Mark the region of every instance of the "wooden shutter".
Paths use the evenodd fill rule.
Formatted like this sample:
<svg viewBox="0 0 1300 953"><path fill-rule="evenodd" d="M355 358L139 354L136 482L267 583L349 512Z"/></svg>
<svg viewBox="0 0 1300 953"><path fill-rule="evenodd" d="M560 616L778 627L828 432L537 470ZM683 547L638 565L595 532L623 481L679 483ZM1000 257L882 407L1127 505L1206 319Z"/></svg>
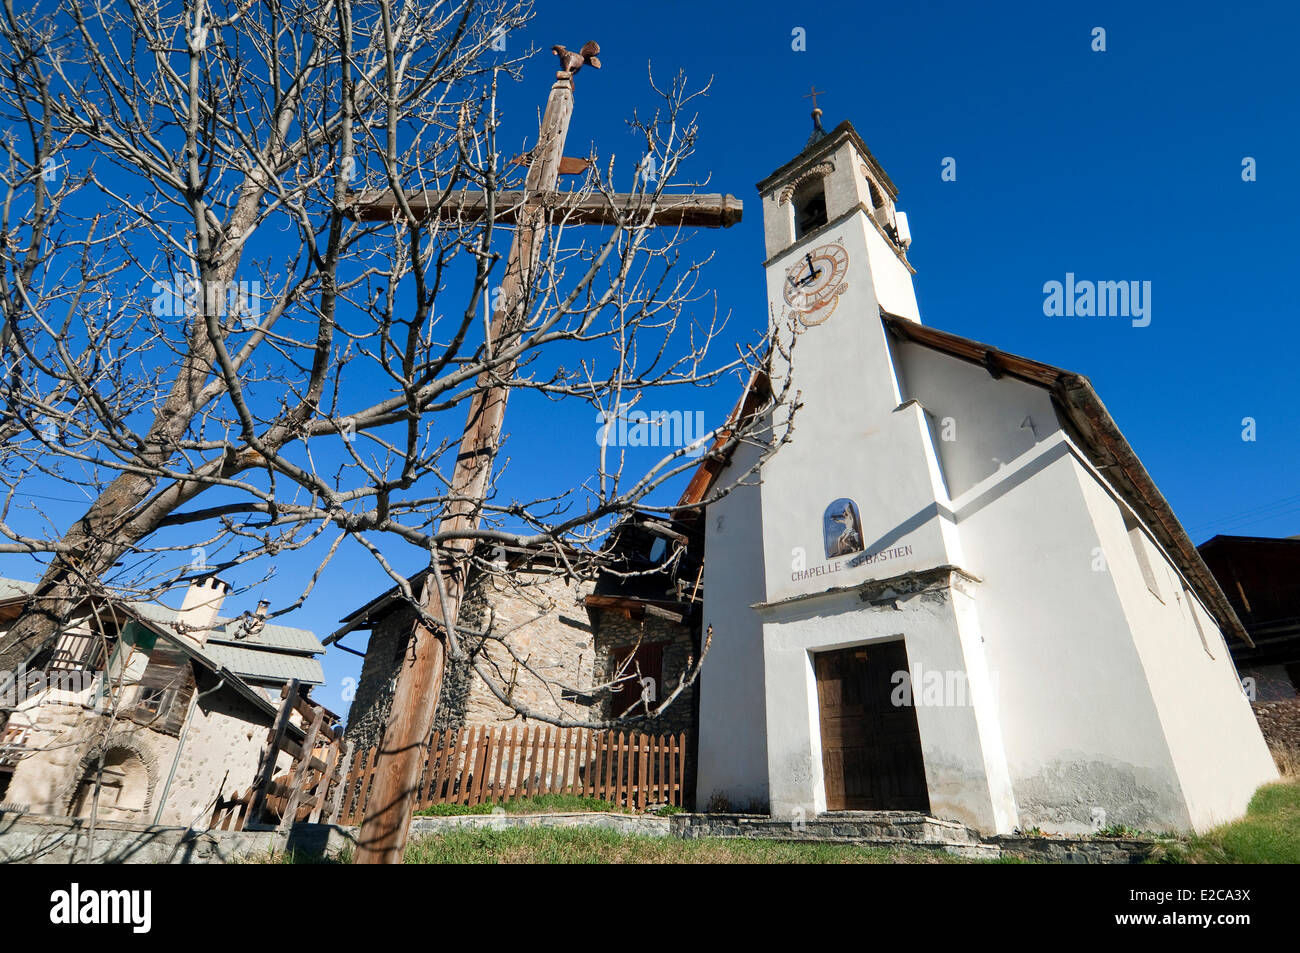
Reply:
<svg viewBox="0 0 1300 953"><path fill-rule="evenodd" d="M635 677L621 683L621 691L611 694L611 713L613 717L619 717L641 702L643 686L635 678L639 668L640 678L654 678L655 700L651 702L652 709L663 696L662 671L664 643L647 643L635 649L635 659L624 667L624 662L634 653L632 646L616 650L614 672L622 671L625 676L630 675Z"/></svg>

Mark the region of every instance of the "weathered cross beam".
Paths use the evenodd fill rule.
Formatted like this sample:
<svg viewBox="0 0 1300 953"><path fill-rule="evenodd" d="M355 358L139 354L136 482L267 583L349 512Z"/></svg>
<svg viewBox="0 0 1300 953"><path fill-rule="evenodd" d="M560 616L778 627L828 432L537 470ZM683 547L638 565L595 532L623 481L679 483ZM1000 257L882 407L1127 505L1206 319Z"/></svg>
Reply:
<svg viewBox="0 0 1300 953"><path fill-rule="evenodd" d="M417 620L397 683L358 839L356 863L400 863L421 780L448 651L442 636ZM493 220L517 224L502 280L500 302L487 332L494 348L515 340L523 323L527 290L539 263L542 233L551 209L587 224L621 224L630 211L645 209L646 196L567 198L556 191L558 175L566 172L562 152L573 105L572 73L561 69L548 97L537 146L532 152L523 191L498 200ZM515 365L506 362L481 375L470 408L448 494L449 504L439 523L439 533L468 533L477 528L499 445L509 387L497 382L511 378ZM455 538L434 555L436 571L426 575L422 599L425 612L445 628L456 627L473 541ZM730 196L687 196L660 196L650 216L655 223L725 227L740 219L741 204ZM482 219L488 213L482 194L463 192L444 197L439 193L415 193L404 197L411 215ZM402 204L392 194L373 194L352 207L356 219L383 220L396 216ZM579 58L597 67L595 43L588 43ZM573 56L557 46L563 64Z"/></svg>
<svg viewBox="0 0 1300 953"><path fill-rule="evenodd" d="M657 199L651 194L629 193L583 195L570 192L551 192L532 194L525 191L500 191L494 195L494 222L502 224L517 225L526 209L539 208L554 215L554 220L579 225L614 225L637 220L653 207L651 219L657 225L697 227L728 227L740 221L743 209L741 201L728 194L662 194ZM431 215L441 221L481 220L487 215L487 195L476 191L420 191L404 195L407 206L415 216L423 218ZM386 220L403 215L400 204L390 193L360 193L349 212L351 217L364 221Z"/></svg>

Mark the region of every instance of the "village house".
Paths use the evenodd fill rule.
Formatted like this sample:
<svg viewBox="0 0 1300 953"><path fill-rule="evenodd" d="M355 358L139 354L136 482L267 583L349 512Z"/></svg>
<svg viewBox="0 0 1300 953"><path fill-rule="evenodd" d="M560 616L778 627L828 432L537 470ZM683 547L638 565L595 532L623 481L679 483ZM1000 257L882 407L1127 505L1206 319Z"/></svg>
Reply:
<svg viewBox="0 0 1300 953"><path fill-rule="evenodd" d="M699 592L692 592L687 578L699 587L700 566L688 534L671 522L639 514L623 522L611 535L603 569L594 583L573 578L567 562L549 550L524 551L507 547L473 561L461 623L467 630L495 634L498 638L466 638L465 650L484 667L500 690L517 705L555 719L587 722L645 714L678 688L699 657ZM390 711L397 673L406 656L416 614L396 587L347 615L323 643L363 654L365 659L347 722L346 737L358 751L380 744ZM467 659L448 663L433 726L435 732L524 724L526 719L492 692ZM696 735L696 694L689 683L665 710L635 723L634 730L655 735L686 735L688 752L693 751ZM369 630L364 652L342 644L345 635ZM688 757L683 782L689 791L695 771ZM418 593L426 578L423 572L411 578L412 591Z"/></svg>
<svg viewBox="0 0 1300 953"><path fill-rule="evenodd" d="M1243 623L1251 641L1235 640L1231 646L1232 654L1264 734L1271 748L1300 767L1300 537L1270 538L1218 535L1202 544L1198 549Z"/></svg>
<svg viewBox="0 0 1300 953"><path fill-rule="evenodd" d="M219 616L228 588L225 582L210 577L190 584L176 610L160 603L88 600L63 629L56 643L30 657L16 675L8 673L0 687L0 703L9 717L0 725L0 800L10 810L61 816L86 816L91 812L96 776L100 778L97 818L139 824L203 826L218 799L249 789L256 778L284 687L295 680L304 688L323 683L320 643L311 632L267 622L263 603L258 612L231 619ZM8 627L27 606L34 584L0 579L0 630ZM301 725L288 729L301 739Z"/></svg>

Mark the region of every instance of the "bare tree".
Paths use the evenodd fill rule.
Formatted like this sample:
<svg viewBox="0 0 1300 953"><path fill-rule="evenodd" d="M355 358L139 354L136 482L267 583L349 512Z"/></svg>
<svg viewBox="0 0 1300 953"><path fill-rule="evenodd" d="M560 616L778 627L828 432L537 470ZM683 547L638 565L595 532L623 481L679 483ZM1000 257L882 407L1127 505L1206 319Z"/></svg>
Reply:
<svg viewBox="0 0 1300 953"><path fill-rule="evenodd" d="M573 452L591 454L590 475L577 486L520 501L495 492L510 446L506 442L484 499L458 499L451 475L470 401L494 385L617 415L656 389L697 387L759 375L768 349L793 343L760 338L731 355L713 353L723 322L701 277L709 256L687 257L686 232L655 217L670 191L703 186L685 171L699 134L686 81L651 87L657 108L630 121L639 146L634 202L615 192L613 155L595 155L571 198L546 209L539 265L513 300L493 302L523 165L512 162L531 130L516 129L504 144L497 99L501 84L518 80L531 51L501 52L532 15L527 0L326 2L315 0L123 0L110 4L4 1L0 66L5 198L0 229L0 305L3 309L0 476L6 488L0 552L34 554L48 565L28 608L0 642L0 668L12 668L51 640L76 606L92 594L150 598L193 571L179 562L194 549L223 569L301 549L318 562L305 588L276 614L300 606L328 561L347 544L371 553L429 626L441 626L399 565L418 552L436 581L447 546L551 547L582 578L601 567L600 543L612 524L635 508L666 511L655 492L699 464L696 448L678 447L631 473L624 455L583 440ZM747 441L769 454L789 438L789 414L776 434L761 411L709 436L707 454L720 460ZM88 500L81 517L38 533L14 516L37 486ZM378 192L393 196L392 214L380 222L356 214L359 205ZM474 528L445 531L439 521L457 506L476 509ZM603 201L612 225L590 229L576 210ZM498 309L509 309L511 334L494 340L485 329ZM780 392L764 408L794 401Z"/></svg>

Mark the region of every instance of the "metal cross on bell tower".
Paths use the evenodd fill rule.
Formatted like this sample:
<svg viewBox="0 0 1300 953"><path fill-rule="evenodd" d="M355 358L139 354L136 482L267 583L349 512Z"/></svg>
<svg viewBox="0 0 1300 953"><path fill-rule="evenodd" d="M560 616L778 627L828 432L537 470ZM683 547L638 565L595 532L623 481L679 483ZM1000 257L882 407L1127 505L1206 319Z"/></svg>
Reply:
<svg viewBox="0 0 1300 953"><path fill-rule="evenodd" d="M826 94L824 90L817 90L814 83L810 88L810 93L804 94L803 98L811 98L813 102L813 109L811 114L813 123L813 131L805 147L814 143L825 137L826 133L821 122L822 111L817 104L817 96Z"/></svg>

